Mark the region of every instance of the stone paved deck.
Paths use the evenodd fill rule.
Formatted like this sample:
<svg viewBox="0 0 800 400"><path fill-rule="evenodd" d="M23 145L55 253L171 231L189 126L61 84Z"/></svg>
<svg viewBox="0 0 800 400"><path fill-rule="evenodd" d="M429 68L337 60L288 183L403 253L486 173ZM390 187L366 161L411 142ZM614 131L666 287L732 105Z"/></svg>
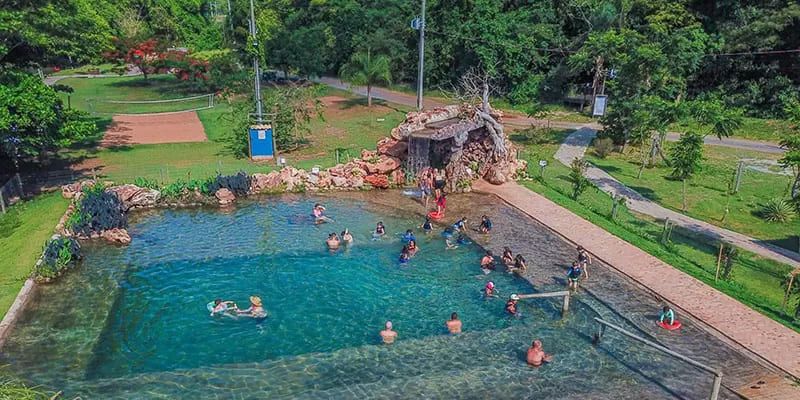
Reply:
<svg viewBox="0 0 800 400"><path fill-rule="evenodd" d="M704 322L724 336L751 351L776 367L796 378L800 378L800 334L751 309L732 298L712 288L574 214L540 195L514 183L496 186L480 181L473 186L476 191L494 194L513 206L557 232L574 243L579 243L595 256L630 278L655 292L665 300Z"/></svg>

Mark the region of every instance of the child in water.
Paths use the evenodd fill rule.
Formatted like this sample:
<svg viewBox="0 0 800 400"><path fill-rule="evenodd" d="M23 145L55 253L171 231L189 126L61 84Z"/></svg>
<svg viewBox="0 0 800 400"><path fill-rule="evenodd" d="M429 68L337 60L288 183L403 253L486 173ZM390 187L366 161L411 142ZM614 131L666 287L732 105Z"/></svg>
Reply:
<svg viewBox="0 0 800 400"><path fill-rule="evenodd" d="M350 233L348 229L345 229L341 234L341 241L348 245L352 244L353 240L353 237L351 233Z"/></svg>
<svg viewBox="0 0 800 400"><path fill-rule="evenodd" d="M425 220L425 221L420 227L426 234L431 232L433 227L432 228L432 223L430 217L426 217Z"/></svg>
<svg viewBox="0 0 800 400"><path fill-rule="evenodd" d="M519 254L515 257L513 269L512 267L509 271L509 272L519 274L523 274L525 273L527 268L526 261L522 255L520 254Z"/></svg>
<svg viewBox="0 0 800 400"><path fill-rule="evenodd" d="M665 323L669 325L674 325L675 321L675 314L673 310L668 306L664 306L659 316L658 322Z"/></svg>
<svg viewBox="0 0 800 400"><path fill-rule="evenodd" d="M385 227L382 221L377 223L375 230L373 233L373 238L380 238L385 235Z"/></svg>
<svg viewBox="0 0 800 400"><path fill-rule="evenodd" d="M399 263L403 264L407 263L410 259L411 255L410 254L408 245L405 245L402 250L399 259Z"/></svg>
<svg viewBox="0 0 800 400"><path fill-rule="evenodd" d="M486 285L484 289L484 296L488 298L495 297L496 297L496 293L495 284L491 281L489 281Z"/></svg>
<svg viewBox="0 0 800 400"><path fill-rule="evenodd" d="M567 275L568 285L569 289L578 290L578 282L582 274L581 266L579 262L575 261L569 269L568 268Z"/></svg>
<svg viewBox="0 0 800 400"><path fill-rule="evenodd" d="M402 237L402 240L405 242L410 242L415 240L415 237L412 230L410 229L408 229Z"/></svg>
<svg viewBox="0 0 800 400"><path fill-rule="evenodd" d="M512 252L510 248L508 247L504 247L503 252L501 259L504 264L509 267L513 265L514 265L514 257Z"/></svg>
<svg viewBox="0 0 800 400"><path fill-rule="evenodd" d="M407 247L408 249L409 257L413 257L417 252L419 249L416 244L416 240L410 240L408 243Z"/></svg>
<svg viewBox="0 0 800 400"><path fill-rule="evenodd" d="M479 231L482 233L487 234L492 230L493 225L491 221L488 216L484 215L482 217L481 223L479 227Z"/></svg>

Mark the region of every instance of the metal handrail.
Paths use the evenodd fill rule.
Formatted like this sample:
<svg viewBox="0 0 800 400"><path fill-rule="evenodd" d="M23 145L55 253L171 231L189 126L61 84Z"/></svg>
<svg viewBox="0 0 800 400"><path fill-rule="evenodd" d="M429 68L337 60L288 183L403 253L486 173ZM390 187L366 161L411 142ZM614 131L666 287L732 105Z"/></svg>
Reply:
<svg viewBox="0 0 800 400"><path fill-rule="evenodd" d="M595 316L594 320L600 324L600 330L598 333L597 340L598 344L604 333L606 327L612 328L626 336L688 363L707 372L714 374L714 379L712 391L709 397L710 400L717 400L718 398L721 385L721 381L723 376L722 372L709 366L697 361L637 335Z"/></svg>
<svg viewBox="0 0 800 400"><path fill-rule="evenodd" d="M570 291L558 291L556 292L548 292L528 294L522 294L518 295L519 299L547 298L554 297L563 297L562 310L562 318L568 313L571 293Z"/></svg>

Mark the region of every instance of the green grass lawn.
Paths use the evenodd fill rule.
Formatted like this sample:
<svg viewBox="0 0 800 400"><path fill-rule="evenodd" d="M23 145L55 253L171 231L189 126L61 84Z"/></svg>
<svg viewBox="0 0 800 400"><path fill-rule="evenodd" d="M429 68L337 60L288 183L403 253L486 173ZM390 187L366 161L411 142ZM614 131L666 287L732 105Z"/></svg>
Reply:
<svg viewBox="0 0 800 400"><path fill-rule="evenodd" d="M703 166L698 175L687 182L687 215L758 239L767 240L797 251L798 241L797 236L800 231L800 219L787 223L769 223L756 215L762 204L773 198L786 198L792 178L787 176L760 172L747 169L742 178L739 192L728 196L728 185L732 181L739 159L768 159L776 156L722 147L705 146ZM627 154L613 153L604 159L595 156L591 150L587 152L587 159L619 180L648 198L664 206L677 211L682 210L682 185L680 181L668 179L671 169L661 162L643 172L642 178L636 179L641 159L637 148ZM726 206L730 212L724 220ZM668 143L667 148L675 144Z"/></svg>
<svg viewBox="0 0 800 400"><path fill-rule="evenodd" d="M791 127L791 122L784 120L766 119L745 117L740 128L734 131L733 136L740 138L759 141L774 142L776 143L780 141L782 135L790 131ZM709 130L701 128L694 122L679 122L671 126L669 130L680 132L691 130L704 133Z"/></svg>
<svg viewBox="0 0 800 400"><path fill-rule="evenodd" d="M85 65L73 68L62 69L61 71L52 73L51 75L56 76L74 75L85 74L89 74L93 70L98 70L102 74L112 73L112 71L117 65L110 63L101 63L103 64Z"/></svg>
<svg viewBox="0 0 800 400"><path fill-rule="evenodd" d="M59 192L41 195L31 200L17 204L9 208L9 212L5 214L0 214L0 312L3 316L13 302L24 281L29 275L36 261L41 254L45 242L53 233L56 224L65 211L68 203Z"/></svg>
<svg viewBox="0 0 800 400"><path fill-rule="evenodd" d="M742 251L735 263L732 279L714 281L718 243L710 242L708 238L694 236L677 228L673 232L670 243L666 246L660 243L662 224L631 212L621 206L616 220L611 220L612 199L605 193L595 188L588 189L577 201L571 198L571 183L568 177L569 169L553 158L555 151L570 131L551 130L535 133L515 132L511 139L521 147L521 157L529 161L529 175L537 178L539 174L538 161L543 159L549 162L544 174L544 179L535 179L521 182L525 186L570 210L578 215L682 271L735 298L754 309L799 332L800 321L793 321L781 307L783 296L781 282L791 269L791 267Z"/></svg>
<svg viewBox="0 0 800 400"><path fill-rule="evenodd" d="M126 146L108 149L99 149L94 146L111 118L97 116L98 133L82 144L62 153L62 157L81 160L82 165L96 168L102 177L118 182L132 182L139 176L167 183L179 178L212 176L219 172L226 174L239 171L256 172L267 172L275 168L273 162L256 163L233 157L222 140L232 129L230 122L224 118L231 108L227 102L219 101L215 107L197 112L208 138L209 142ZM376 101L372 108L366 107L366 101L345 91L325 88L323 92L323 118L312 120L309 133L306 137L307 145L288 152L279 152L293 167L308 168L318 165L324 168L336 165L338 148L339 161L344 162L350 157L358 157L362 148L375 149L375 143L405 118L406 108ZM117 99L148 99L172 97L186 89L185 84L170 76L152 76L145 82L143 77L104 78L90 79L83 78L67 79L66 83L74 87L73 106L89 111L88 103L82 100L98 96Z"/></svg>

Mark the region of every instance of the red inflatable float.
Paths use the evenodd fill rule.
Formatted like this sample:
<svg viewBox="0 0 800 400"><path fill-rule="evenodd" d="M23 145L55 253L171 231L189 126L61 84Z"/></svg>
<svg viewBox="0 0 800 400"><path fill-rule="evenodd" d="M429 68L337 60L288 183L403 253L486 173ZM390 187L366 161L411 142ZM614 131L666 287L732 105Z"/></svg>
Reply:
<svg viewBox="0 0 800 400"><path fill-rule="evenodd" d="M655 322L661 327L665 329L670 331L678 329L681 327L681 323L682 322L675 320L672 325L666 323L666 322L659 321Z"/></svg>
<svg viewBox="0 0 800 400"><path fill-rule="evenodd" d="M428 217L434 220L440 220L444 218L444 212L439 213L438 211L431 211L428 213Z"/></svg>

